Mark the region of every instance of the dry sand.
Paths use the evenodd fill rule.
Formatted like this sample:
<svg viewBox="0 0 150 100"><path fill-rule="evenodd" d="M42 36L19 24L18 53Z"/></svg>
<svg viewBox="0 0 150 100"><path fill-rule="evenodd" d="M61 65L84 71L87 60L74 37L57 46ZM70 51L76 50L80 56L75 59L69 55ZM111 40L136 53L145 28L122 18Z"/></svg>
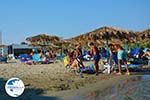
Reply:
<svg viewBox="0 0 150 100"><path fill-rule="evenodd" d="M113 79L115 75L108 75L100 74L99 76L91 75L84 74L84 78L80 78L80 77L75 75L72 73L68 72L64 66L63 67L63 62L59 61L53 64L35 65L29 65L23 64L18 61L14 60L15 61L11 61L7 64L0 64L0 89L1 95L0 93L0 98L13 99L9 97L6 95L4 88L5 83L9 78L16 77L20 78L24 83L26 88L24 94L19 98L22 99L33 99L33 97L40 99L39 95L43 97L42 98L44 97L44 99L58 99L54 97L56 96L60 96L62 97L64 96L62 91L75 91L81 88L86 87L90 84L94 84L98 82L105 81L112 79L110 83L109 81L109 84L115 80ZM92 62L84 62L85 65L90 65L88 64ZM115 79L116 80L121 78L120 77L120 76L116 76L117 79ZM127 76L122 76L125 77ZM66 94L65 97L67 96Z"/></svg>

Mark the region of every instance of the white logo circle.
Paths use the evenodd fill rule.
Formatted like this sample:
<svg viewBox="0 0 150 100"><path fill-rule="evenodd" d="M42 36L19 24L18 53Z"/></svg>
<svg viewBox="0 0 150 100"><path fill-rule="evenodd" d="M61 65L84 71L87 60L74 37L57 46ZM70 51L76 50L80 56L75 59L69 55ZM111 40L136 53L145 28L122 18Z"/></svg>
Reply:
<svg viewBox="0 0 150 100"><path fill-rule="evenodd" d="M8 80L5 85L5 89L8 95L12 97L19 97L24 91L25 87L23 81L18 78L12 78Z"/></svg>

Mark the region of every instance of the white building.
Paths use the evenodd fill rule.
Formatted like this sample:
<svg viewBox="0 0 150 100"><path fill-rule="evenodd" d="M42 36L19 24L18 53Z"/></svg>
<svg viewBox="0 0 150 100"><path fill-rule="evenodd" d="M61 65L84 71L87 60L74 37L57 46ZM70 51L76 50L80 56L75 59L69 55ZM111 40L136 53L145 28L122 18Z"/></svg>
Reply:
<svg viewBox="0 0 150 100"><path fill-rule="evenodd" d="M8 47L4 45L1 45L0 48L0 55L5 56L9 55L8 54Z"/></svg>

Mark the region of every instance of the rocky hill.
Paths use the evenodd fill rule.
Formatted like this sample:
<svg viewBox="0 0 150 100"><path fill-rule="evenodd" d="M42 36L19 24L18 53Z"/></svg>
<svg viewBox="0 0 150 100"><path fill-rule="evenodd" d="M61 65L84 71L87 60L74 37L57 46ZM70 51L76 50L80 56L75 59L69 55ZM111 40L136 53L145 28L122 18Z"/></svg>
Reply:
<svg viewBox="0 0 150 100"><path fill-rule="evenodd" d="M46 46L52 48L57 48L61 47L65 48L65 47L70 45L71 43L67 41L61 39L60 37L56 36L51 36L47 34L42 34L38 35L26 38L26 40L29 45L38 46Z"/></svg>
<svg viewBox="0 0 150 100"><path fill-rule="evenodd" d="M71 41L74 43L78 42L84 45L85 45L90 41L94 41L98 43L100 45L101 45L105 44L107 39L108 39L109 42L118 42L122 43L126 40L130 41L128 42L133 42L135 41L137 37L135 32L131 31L123 30L118 28L110 27L104 27L97 29L93 31L86 33L76 37L74 37L68 40Z"/></svg>
<svg viewBox="0 0 150 100"><path fill-rule="evenodd" d="M56 47L58 46L53 43L57 43L61 41L59 37L55 36L51 36L46 34L42 34L35 36L26 38L26 40L28 43L28 44L36 46L47 46Z"/></svg>
<svg viewBox="0 0 150 100"><path fill-rule="evenodd" d="M148 29L142 32L137 32L136 34L139 40L139 41L144 40L149 41L150 39L150 29Z"/></svg>
<svg viewBox="0 0 150 100"><path fill-rule="evenodd" d="M150 43L150 29L148 29L142 32L137 32L125 30L113 27L105 27L107 26L100 28L90 32L83 34L80 35L69 39L64 40L59 38L60 37L55 36L51 36L44 34L39 35L27 38L28 43L34 45L48 45L52 44L63 47L72 46L73 48L74 44L80 43L82 45L87 46L87 45L90 41L94 41L95 42L99 45L104 45L106 42L107 39L109 42L120 43L125 43L123 42L128 41L130 43L134 43L138 41L145 41Z"/></svg>

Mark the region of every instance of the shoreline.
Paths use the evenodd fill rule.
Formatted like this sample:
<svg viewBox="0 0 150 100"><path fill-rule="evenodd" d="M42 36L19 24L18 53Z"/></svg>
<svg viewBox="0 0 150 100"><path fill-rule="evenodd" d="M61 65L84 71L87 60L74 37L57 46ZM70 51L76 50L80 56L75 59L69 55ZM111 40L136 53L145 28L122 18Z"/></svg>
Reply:
<svg viewBox="0 0 150 100"><path fill-rule="evenodd" d="M131 93L126 93L131 91L132 93L138 91L134 91L138 88L142 88L138 85L141 84L145 85L143 84L149 85L150 81L150 75L146 75L147 79L146 79L144 75L134 75L130 76L121 76L110 78L112 79L98 81L97 83L89 84L86 85L86 87L83 87L77 90L70 90L62 92L57 92L55 96L59 96L60 97L64 100L76 100L77 97L80 100L93 100L94 97L94 100L108 100L108 98L110 99L115 98L115 100L119 98L119 99L123 97L121 96L131 95L130 97L132 97L132 95ZM149 92L150 88L150 87L146 87L148 90ZM141 90L137 92L142 92L145 90ZM149 93L146 94L149 95ZM148 96L149 97L150 99L150 96ZM147 100L149 99L144 99ZM68 94L70 95L67 95ZM121 97L118 97L119 96Z"/></svg>
<svg viewBox="0 0 150 100"><path fill-rule="evenodd" d="M131 77L145 75L142 73L132 73L133 75L128 76L124 75L120 76L117 76L113 74L109 75L101 74L100 72L99 76L97 76L90 74L84 74L84 78L80 78L80 77L73 74L74 73L67 72L66 68L64 67L62 62L58 62L53 64L33 65L26 65L16 61L16 64L15 62L6 64L1 64L0 67L0 74L1 78L0 82L3 83L0 87L1 88L0 90L2 93L1 95L0 93L0 97L4 97L5 98L9 96L5 93L4 87L5 83L9 78L16 77L20 78L24 83L26 88L25 91L21 97L30 99L32 97L37 96L56 97L60 97L64 99L66 98L67 99L69 97L64 97L64 94L69 94L73 96L71 97L76 96L70 93L74 93L77 91L82 90L84 95L85 92L83 91L90 91L100 84L101 87L103 82L105 88L113 83L114 85L115 81L121 81L125 79L127 79ZM87 65L92 62L84 62L85 65ZM147 74L150 75L150 72L144 74ZM88 88L91 87L92 85L92 88Z"/></svg>

